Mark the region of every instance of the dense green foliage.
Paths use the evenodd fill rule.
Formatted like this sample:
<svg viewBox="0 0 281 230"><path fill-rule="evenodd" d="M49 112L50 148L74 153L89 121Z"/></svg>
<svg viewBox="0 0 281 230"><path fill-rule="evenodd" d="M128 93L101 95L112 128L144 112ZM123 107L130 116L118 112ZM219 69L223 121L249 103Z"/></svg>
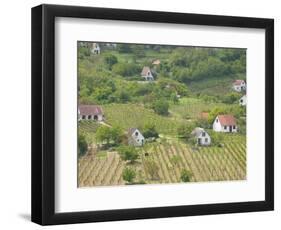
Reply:
<svg viewBox="0 0 281 230"><path fill-rule="evenodd" d="M123 145L125 146L121 146L118 148L118 152L121 157L124 161L129 161L130 163L134 163L135 161L136 160L137 160L139 156L139 151L138 153L137 149L132 146L127 146Z"/></svg>
<svg viewBox="0 0 281 230"><path fill-rule="evenodd" d="M192 176L190 172L188 170L184 169L181 171L181 176L180 177L181 181L186 182L190 182Z"/></svg>
<svg viewBox="0 0 281 230"><path fill-rule="evenodd" d="M127 181L130 185L133 182L136 176L136 173L134 169L129 167L126 167L123 171L122 176L123 180Z"/></svg>
<svg viewBox="0 0 281 230"><path fill-rule="evenodd" d="M85 136L81 134L79 134L78 137L78 155L81 156L85 155L87 152L88 146Z"/></svg>
<svg viewBox="0 0 281 230"><path fill-rule="evenodd" d="M103 144L105 141L107 145L111 142L114 144L120 143L122 135L122 131L118 126L112 127L105 126L101 126L97 128L96 133L96 137L97 141Z"/></svg>
<svg viewBox="0 0 281 230"><path fill-rule="evenodd" d="M101 50L101 55L92 55L88 46L79 46L78 54L80 97L80 102L88 104L100 104L117 103L140 102L146 104L152 104L157 100L163 100L167 102L178 103L178 96L189 96L191 91L195 96L199 91L193 91L199 86L198 90L201 90L200 86L204 84L204 90L211 89L204 94L204 100L210 101L221 101L225 103L232 103L237 100L239 95L230 94L225 97L213 97L226 90L223 84L229 84L234 78L245 79L246 69L246 53L244 49L234 49L212 48L162 46L152 45L117 44L116 48L108 47L100 42ZM149 66L154 76L157 81L147 84L140 75L141 71L144 66ZM152 60L158 58L161 60L161 64L157 66L152 65ZM191 90L190 85L194 86Z"/></svg>

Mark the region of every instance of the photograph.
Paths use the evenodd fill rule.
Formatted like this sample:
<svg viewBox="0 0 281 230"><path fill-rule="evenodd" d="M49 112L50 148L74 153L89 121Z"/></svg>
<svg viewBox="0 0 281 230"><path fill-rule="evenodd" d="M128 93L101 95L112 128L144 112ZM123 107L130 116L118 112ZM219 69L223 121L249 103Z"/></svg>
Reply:
<svg viewBox="0 0 281 230"><path fill-rule="evenodd" d="M78 127L77 170L77 187L112 186L130 186L134 185L234 181L247 179L246 113L247 101L246 60L247 48L182 46L153 44L111 43L92 41L77 41L77 123Z"/></svg>

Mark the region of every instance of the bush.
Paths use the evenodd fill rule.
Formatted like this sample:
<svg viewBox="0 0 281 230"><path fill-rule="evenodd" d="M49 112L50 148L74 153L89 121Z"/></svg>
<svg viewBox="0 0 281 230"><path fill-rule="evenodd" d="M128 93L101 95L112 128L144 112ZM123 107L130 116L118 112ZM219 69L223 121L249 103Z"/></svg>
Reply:
<svg viewBox="0 0 281 230"><path fill-rule="evenodd" d="M160 115L168 115L169 103L167 101L161 100L157 100L157 101L153 103L152 107L155 112Z"/></svg>
<svg viewBox="0 0 281 230"><path fill-rule="evenodd" d="M139 156L139 152L137 151L135 147L131 146L127 146L123 145L125 146L121 146L118 148L118 152L122 160L127 161L131 162L129 163L134 163L135 161L136 160L137 160Z"/></svg>
<svg viewBox="0 0 281 230"><path fill-rule="evenodd" d="M191 180L192 175L188 170L184 169L181 171L181 176L180 177L181 181L186 182L190 182Z"/></svg>
<svg viewBox="0 0 281 230"><path fill-rule="evenodd" d="M135 170L129 167L126 167L123 171L122 176L123 180L127 181L129 184L133 183L134 180L136 176L136 174Z"/></svg>
<svg viewBox="0 0 281 230"><path fill-rule="evenodd" d="M154 124L150 123L146 124L145 123L143 130L143 136L146 138L152 138L150 137L158 138L159 136L158 132L157 132Z"/></svg>
<svg viewBox="0 0 281 230"><path fill-rule="evenodd" d="M111 54L106 54L104 57L105 62L109 67L109 69L111 69L113 65L117 63L118 61L117 57Z"/></svg>

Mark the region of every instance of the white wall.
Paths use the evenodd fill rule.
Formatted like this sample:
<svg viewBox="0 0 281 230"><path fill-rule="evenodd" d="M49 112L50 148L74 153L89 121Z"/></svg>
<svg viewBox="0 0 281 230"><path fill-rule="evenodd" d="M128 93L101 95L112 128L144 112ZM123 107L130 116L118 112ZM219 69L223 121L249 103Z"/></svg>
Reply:
<svg viewBox="0 0 281 230"><path fill-rule="evenodd" d="M9 121L5 112L0 113L1 151L0 170L1 184L0 207L0 225L2 229L39 229L37 225L29 222L30 208L30 113L30 16L30 8L43 2L37 0L21 1L1 1L1 52L0 97L2 110L9 111ZM280 120L276 120L276 160L276 202L276 211L255 213L207 216L149 220L76 225L68 226L68 229L91 229L95 227L101 229L147 229L151 228L166 229L215 229L275 229L280 222L281 215L280 211L281 205L281 182L280 177L281 169L279 165L281 161L280 151L281 147L277 140L281 138L281 125ZM93 1L81 0L56 0L54 1L45 1L45 3L95 6L104 7L140 9L185 12L260 17L266 17L275 18L275 49L276 59L275 63L279 63L281 51L280 40L281 16L277 0L250 1L238 0L234 1L216 0L209 1L205 0L188 1L184 0L158 1L144 0L140 1L120 0L97 0ZM280 91L276 91L276 117L281 117ZM275 77L280 75L280 66L276 65ZM276 86L281 84L281 79L276 77ZM59 226L54 229L64 229L66 226Z"/></svg>

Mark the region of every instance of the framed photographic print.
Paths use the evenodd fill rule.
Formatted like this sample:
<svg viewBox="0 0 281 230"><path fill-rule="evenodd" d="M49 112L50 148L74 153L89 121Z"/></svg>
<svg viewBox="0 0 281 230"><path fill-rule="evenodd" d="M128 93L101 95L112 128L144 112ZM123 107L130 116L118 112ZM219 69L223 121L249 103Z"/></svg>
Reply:
<svg viewBox="0 0 281 230"><path fill-rule="evenodd" d="M274 204L274 50L274 20L269 19L161 12L53 5L40 5L32 9L32 221L43 225L154 218L273 210Z"/></svg>

